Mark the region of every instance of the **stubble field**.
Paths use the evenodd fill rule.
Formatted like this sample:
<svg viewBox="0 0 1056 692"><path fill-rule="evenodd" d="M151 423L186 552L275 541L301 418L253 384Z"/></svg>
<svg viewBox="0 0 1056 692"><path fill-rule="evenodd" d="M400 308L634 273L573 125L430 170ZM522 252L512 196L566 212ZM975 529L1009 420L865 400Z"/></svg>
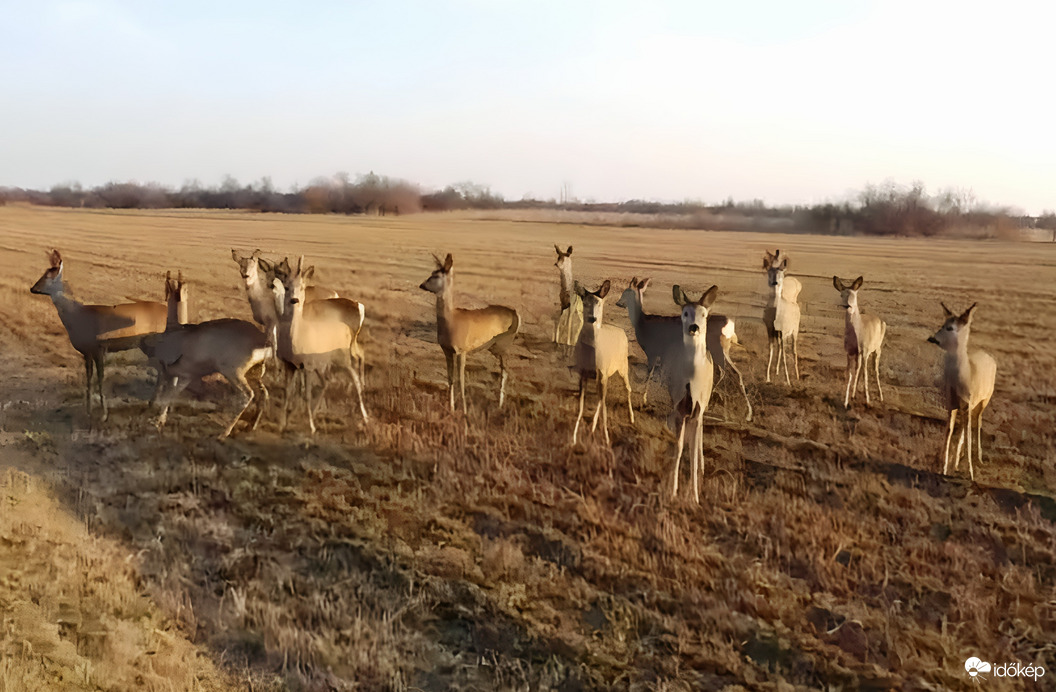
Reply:
<svg viewBox="0 0 1056 692"><path fill-rule="evenodd" d="M376 218L175 211L113 212L0 206L0 462L0 690L48 685L60 689L664 689L968 689L965 658L1045 666L1044 681L1007 680L1010 689L1039 689L1056 677L1056 518L1053 421L1056 417L1056 246L1051 244L854 238L592 227L433 215ZM366 304L367 426L335 385L314 439L300 409L282 437L276 424L282 384L269 372L272 409L259 430L215 440L236 401L222 381L207 381L178 403L160 435L146 406L154 377L139 354L113 355L108 367L111 421L90 429L83 405L83 368L48 298L29 294L53 246L62 251L69 288L83 302L111 304L129 298L161 300L163 275L179 269L191 281L191 318L252 317L230 249L281 257L305 254L319 282ZM667 394L655 384L635 426L626 417L621 386L610 387L611 450L598 437L570 446L576 391L568 353L551 343L559 289L553 244L574 246L575 275L590 288L613 280L604 319L629 333L636 413L642 400L643 358L617 297L632 276L652 278L645 309L675 315L671 283L696 296L714 282L721 292L713 310L734 316L743 349L735 349L756 414L748 425L735 390L720 383L705 429L705 465L700 506L689 500L685 463L679 500L670 497L674 437L666 428ZM523 328L512 350L508 408L497 410L497 367L488 353L468 357L469 417L448 411L444 361L436 341L434 297L417 288L433 269L431 253L453 253L457 296L466 307L503 304L519 309ZM946 420L937 387L942 352L925 340L942 324L941 300L958 312L978 300L971 341L998 362L997 390L983 420L984 459L971 483L964 467L950 477L939 475ZM843 409L843 317L831 275L865 276L860 305L889 323L880 370L886 401ZM766 384L763 251L778 248L792 257L788 273L803 282L799 382Z"/></svg>

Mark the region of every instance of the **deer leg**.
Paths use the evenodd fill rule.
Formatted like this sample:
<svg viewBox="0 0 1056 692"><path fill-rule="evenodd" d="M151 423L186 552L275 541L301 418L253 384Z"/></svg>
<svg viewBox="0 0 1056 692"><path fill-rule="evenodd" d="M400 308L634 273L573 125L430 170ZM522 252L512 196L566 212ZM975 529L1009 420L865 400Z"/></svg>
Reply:
<svg viewBox="0 0 1056 692"><path fill-rule="evenodd" d="M627 393L627 401L630 421L633 426L634 424L634 414L631 400L632 396L632 391L629 376L629 367L628 370L622 373Z"/></svg>
<svg viewBox="0 0 1056 692"><path fill-rule="evenodd" d="M579 408L573 432L572 444L575 445L577 440L577 433L583 416L585 400L586 380L581 375L580 379L579 392Z"/></svg>
<svg viewBox="0 0 1056 692"><path fill-rule="evenodd" d="M507 372L504 357L502 354L495 354L499 362L500 374L499 408L502 409L504 403L505 393L504 395L506 380L507 382Z"/></svg>
<svg viewBox="0 0 1056 692"><path fill-rule="evenodd" d="M882 403L884 400L879 375L879 359L881 354L881 350L877 350L874 355L874 370L877 388L880 400Z"/></svg>
<svg viewBox="0 0 1056 692"><path fill-rule="evenodd" d="M859 364L858 368L859 372L863 370L865 371L862 375L863 385L865 392L867 406L871 405L869 389L868 366L868 354L862 353L859 357ZM857 374L856 376L856 382L857 380Z"/></svg>
<svg viewBox="0 0 1056 692"><path fill-rule="evenodd" d="M957 409L955 408L950 410L949 426L948 431L945 448L944 458L943 475L948 475L949 456L950 446L954 430L957 413Z"/></svg>
<svg viewBox="0 0 1056 692"><path fill-rule="evenodd" d="M563 309L559 314L555 323L555 327L553 341L556 343L565 343L560 340L560 330L562 319L564 315Z"/></svg>
<svg viewBox="0 0 1056 692"><path fill-rule="evenodd" d="M260 390L261 397L258 404L258 411L250 430L256 430L256 429L266 410L269 398L269 394L264 382L265 373L266 369L264 361L261 361L260 366L261 371L257 383Z"/></svg>
<svg viewBox="0 0 1056 692"><path fill-rule="evenodd" d="M847 380L845 396L845 409L849 409L849 405L851 394L851 385L852 385L855 363L852 355L848 354L847 359L847 374L846 378Z"/></svg>
<svg viewBox="0 0 1056 692"><path fill-rule="evenodd" d="M699 481L702 476L703 458L703 407L697 412L693 449L694 460L693 467L694 489L694 499L699 506Z"/></svg>
<svg viewBox="0 0 1056 692"><path fill-rule="evenodd" d="M460 354L456 354L457 360L458 358L460 387L462 402L462 406L464 415L468 415L466 396L465 390L466 384L465 373L466 357L467 355L465 351Z"/></svg>
<svg viewBox="0 0 1056 692"><path fill-rule="evenodd" d="M594 434L596 432L597 424L599 420L599 414L602 414L605 407L606 386L607 382L605 378L599 372L598 377L598 387L599 401L592 419L591 433ZM606 437L607 439L607 428L606 430ZM608 443L608 438L605 442Z"/></svg>
<svg viewBox="0 0 1056 692"><path fill-rule="evenodd" d="M91 355L85 354L84 361L86 374L85 395L85 403L89 421L91 421L92 410L91 391L94 368L94 360Z"/></svg>
<svg viewBox="0 0 1056 692"><path fill-rule="evenodd" d="M798 364L798 331L792 334L792 342L793 358L797 382L801 379ZM787 375L787 364L786 366L786 377Z"/></svg>
<svg viewBox="0 0 1056 692"><path fill-rule="evenodd" d="M369 421L369 417L366 411L363 398L362 383L361 376L353 364L350 370L352 381L356 390L360 413L364 421Z"/></svg>
<svg viewBox="0 0 1056 692"><path fill-rule="evenodd" d="M164 425L167 419L167 414L171 405L175 399L190 383L192 379L178 376L173 379L173 384L165 398L161 411L155 423L156 427L160 431Z"/></svg>
<svg viewBox="0 0 1056 692"><path fill-rule="evenodd" d="M285 432L288 422L288 415L291 407L298 378L298 369L287 364L285 371L285 391L282 416L279 429L280 433Z"/></svg>
<svg viewBox="0 0 1056 692"><path fill-rule="evenodd" d="M976 433L977 447L977 463L981 463L982 459L981 438L981 418L985 407L980 404L977 415L977 429Z"/></svg>
<svg viewBox="0 0 1056 692"><path fill-rule="evenodd" d="M967 412L967 418L965 427L966 431L967 448L966 451L967 461L971 480L974 481L974 471L971 457L972 443L972 410L970 407Z"/></svg>
<svg viewBox="0 0 1056 692"><path fill-rule="evenodd" d="M218 439L224 439L230 435L234 427L253 401L254 397L253 389L249 385L245 377L245 371L241 369L235 369L229 372L223 372L224 377L234 386L242 397L243 404L241 408L223 432L219 435Z"/></svg>
<svg viewBox="0 0 1056 692"><path fill-rule="evenodd" d="M685 432L687 417L682 414L679 429L679 434L676 449L676 453L674 467L674 472L672 498L677 498L679 478L679 469L684 443Z"/></svg>
<svg viewBox="0 0 1056 692"><path fill-rule="evenodd" d="M642 404L643 408L647 404L647 400L650 382L651 382L654 372L657 368L660 362L660 358L658 357L652 359L643 387L643 395Z"/></svg>
<svg viewBox="0 0 1056 692"><path fill-rule="evenodd" d="M105 397L103 385L106 352L102 352L96 355L96 370L97 386L103 414L102 421L107 422L109 413Z"/></svg>
<svg viewBox="0 0 1056 692"><path fill-rule="evenodd" d="M746 389L741 372L734 362L730 359L727 353L726 360L727 366L736 374L739 386L746 403L747 413L745 418L746 422L750 422L752 418L753 412L752 408Z"/></svg>
<svg viewBox="0 0 1056 692"><path fill-rule="evenodd" d="M771 373L771 364L773 359L774 347L774 342L772 338L768 338L769 353L768 358L766 376L766 382L770 383L771 379L770 371Z"/></svg>
<svg viewBox="0 0 1056 692"><path fill-rule="evenodd" d="M784 333L782 333L780 337L780 352L783 365L783 368L786 379L786 385L791 386L787 362L787 356Z"/></svg>
<svg viewBox="0 0 1056 692"><path fill-rule="evenodd" d="M309 378L310 374L308 368L304 366L301 370L304 393L305 404L309 421L309 425L312 435L315 435L317 430L315 425L311 401L312 394L311 389L311 384Z"/></svg>
<svg viewBox="0 0 1056 692"><path fill-rule="evenodd" d="M447 365L449 392L450 408L452 412L455 410L455 355L454 351L450 351L444 350Z"/></svg>

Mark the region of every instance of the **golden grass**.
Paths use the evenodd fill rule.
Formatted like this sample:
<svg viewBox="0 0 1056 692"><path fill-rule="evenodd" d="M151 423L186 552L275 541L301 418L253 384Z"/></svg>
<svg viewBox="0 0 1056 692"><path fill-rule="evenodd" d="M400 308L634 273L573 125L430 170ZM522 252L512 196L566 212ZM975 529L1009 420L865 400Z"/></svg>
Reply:
<svg viewBox="0 0 1056 692"><path fill-rule="evenodd" d="M1056 249L1046 245L890 240L599 228L483 220L444 215L370 219L197 212L105 212L8 207L0 210L4 300L2 424L18 433L23 454L4 461L54 485L58 503L79 516L87 541L110 541L130 556L123 571L149 596L141 605L212 656L234 680L304 689L716 689L966 687L962 661L970 655L1056 667L1056 565L1052 463L1056 352L1045 340L1056 320L1047 309L1056 297ZM273 416L260 431L221 444L212 439L233 402L217 382L175 408L165 435L154 432L144 414L150 379L136 356L120 356L110 369L113 417L103 431L87 432L81 396L83 371L47 299L27 294L52 244L64 251L67 281L84 299L113 302L125 296L158 298L165 270L181 268L192 281L197 318L250 315L228 247L308 255L323 282L366 302L369 427L333 392L320 436L277 435ZM633 429L614 398L611 451L594 440L570 449L574 386L564 355L548 343L558 298L552 243L575 244L576 275L587 285L652 275L646 309L669 313L667 286L721 287L716 309L734 315L745 350L739 353L757 419L744 426L733 390L729 421L709 424L701 507L669 497L673 437L664 429L665 405L651 403ZM923 341L941 322L940 298L956 309L980 300L973 340L999 360L998 390L984 420L984 454L976 482L936 475L944 432L937 390L939 352ZM489 355L468 358L469 418L448 413L431 299L416 286L431 270L430 251L454 253L457 290L467 303L516 305L526 322L512 358L509 408L493 410L497 374ZM890 324L881 367L887 403L842 409L842 319L830 276L865 275L861 306ZM800 384L765 384L762 249L779 245L793 257L790 271L804 282ZM8 628L12 641L55 631L45 665L103 665L107 654L63 635L58 611L42 610ZM40 547L34 552L53 577L71 572L60 549ZM605 319L627 328L626 314L610 303ZM18 577L42 590L46 580L27 569ZM172 656L176 689L189 669ZM114 628L118 641L137 641L133 632ZM25 524L23 502L8 515Z"/></svg>

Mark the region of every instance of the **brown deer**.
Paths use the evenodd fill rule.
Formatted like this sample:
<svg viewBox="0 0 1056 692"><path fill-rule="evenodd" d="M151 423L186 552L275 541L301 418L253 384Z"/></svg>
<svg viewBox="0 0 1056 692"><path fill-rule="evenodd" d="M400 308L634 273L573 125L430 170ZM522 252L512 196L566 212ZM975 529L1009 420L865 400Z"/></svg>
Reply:
<svg viewBox="0 0 1056 692"><path fill-rule="evenodd" d="M307 284L314 274L314 266L303 267L304 256L300 256L296 270L287 276L284 286L285 304L278 330L278 355L287 365L286 395L281 429L285 430L296 380L300 378L312 435L316 432L312 407L309 374L314 372L325 385L324 375L333 367L347 371L357 392L359 409L364 421L370 421L363 400L362 385L358 371L352 364L354 346L362 328L365 312L363 304L349 299L335 298L307 303L305 299Z"/></svg>
<svg viewBox="0 0 1056 692"><path fill-rule="evenodd" d="M847 356L847 383L845 397L845 408L849 408L850 399L856 396L859 375L864 367L865 371L864 382L866 404L870 405L868 370L869 358L872 354L877 390L882 403L883 396L879 375L879 361L887 326L883 320L876 316L861 313L858 304L858 292L863 282L863 277L859 276L851 284L846 284L835 275L832 283L841 296L841 304L846 312L846 320L844 345Z"/></svg>
<svg viewBox="0 0 1056 692"><path fill-rule="evenodd" d="M801 311L797 301L802 285L796 278L785 276L788 265L788 256L781 257L779 249L772 254L767 251L762 266L767 273L770 292L767 305L764 311L764 323L768 332L769 352L766 381L770 382L771 365L776 350L779 356L774 376L779 376L783 365L786 378L786 384L790 386L785 347L786 338L791 338L794 364L797 380L801 379L798 364L798 338Z"/></svg>
<svg viewBox="0 0 1056 692"><path fill-rule="evenodd" d="M573 431L572 442L575 446L584 411L587 382L592 379L598 379L599 402L592 419L591 433L595 432L600 411L606 445L610 444L608 428L606 399L608 380L616 372L623 378L627 392L627 400L630 423L634 425L634 418L629 377L628 340L625 332L617 326L603 324L604 301L610 289L611 282L607 280L595 291L588 291L576 282L575 289L583 303L585 325L579 335L574 351L574 366L579 375L579 409Z"/></svg>
<svg viewBox="0 0 1056 692"><path fill-rule="evenodd" d="M665 351L681 352L683 340L681 316L661 316L645 313L643 306L644 293L650 283L649 277L639 281L634 277L615 305L628 309L629 318L635 331L637 342L646 355L648 370L643 393L643 407L647 402L648 386L657 367L663 365ZM736 375L740 389L746 403L746 420L750 421L752 417L752 407L745 388L742 375L730 355L731 345L738 342L733 319L723 315L709 313L707 320L707 346L716 370L715 377L718 383L730 370ZM673 294L676 304L681 305L688 299L678 286L673 286Z"/></svg>
<svg viewBox="0 0 1056 692"><path fill-rule="evenodd" d="M168 310L166 304L144 301L108 306L83 304L69 296L63 277L63 260L58 250L53 250L49 256L50 266L30 290L35 294L47 295L51 298L72 345L84 358L86 377L85 400L89 420L92 414L91 386L94 372L104 420L108 420L108 409L103 389L105 359L107 352L135 349L144 335L164 331Z"/></svg>
<svg viewBox="0 0 1056 692"><path fill-rule="evenodd" d="M455 410L455 390L456 374L460 386L463 414L467 412L465 389L465 359L467 354L482 349L487 349L498 359L500 370L499 409L504 405L504 391L507 378L505 354L520 328L521 321L517 310L505 306L493 305L478 309L464 309L455 307L453 288L454 280L452 255L448 254L443 263L434 255L437 267L419 287L436 295L437 334L438 342L445 355L447 364L449 397L451 410Z"/></svg>
<svg viewBox="0 0 1056 692"><path fill-rule="evenodd" d="M577 342L579 334L583 326L583 306L582 299L575 293L571 255L574 248L570 245L564 253L555 243L555 248L558 257L555 265L559 270L560 277L559 314L555 325L554 342L565 345L573 345Z"/></svg>
<svg viewBox="0 0 1056 692"><path fill-rule="evenodd" d="M949 414L949 422L944 455L943 475L948 474L950 446L959 412L963 415L960 437L954 459L954 470L958 467L961 455L962 445L967 441L966 452L970 476L974 482L974 472L971 455L972 447L972 426L974 418L978 462L982 462L981 433L981 423L982 413L989 403L994 391L997 368L995 359L987 352L980 350L969 351L968 344L973 314L977 304L973 303L964 313L958 316L942 304L945 316L943 326L927 340L942 347L945 351L942 384L942 388Z"/></svg>
<svg viewBox="0 0 1056 692"><path fill-rule="evenodd" d="M273 356L273 347L267 344L267 335L251 322L234 319L219 319L195 324L169 323L164 332L145 336L139 346L158 370L158 383L153 400L162 408L156 422L159 430L164 426L170 407L175 399L188 385L214 373L219 373L238 391L243 400L239 411L219 437L226 438L254 400L254 393L245 376L258 365L260 369L257 385L261 393L257 415L250 429L256 429L267 404L268 393L263 383L265 362ZM179 314L181 305L186 305L186 286L180 273L175 282L167 278L167 299L170 316Z"/></svg>
<svg viewBox="0 0 1056 692"><path fill-rule="evenodd" d="M713 284L697 301L692 301L680 290L674 294L675 301L682 306L681 320L683 339L682 350L669 353L668 386L678 420L678 440L674 466L674 475L672 497L677 497L679 477L679 468L687 425L692 426L689 437L689 447L694 499L699 505L699 481L703 464L703 415L709 405L714 382L714 365L706 343L708 311L717 296L718 290Z"/></svg>

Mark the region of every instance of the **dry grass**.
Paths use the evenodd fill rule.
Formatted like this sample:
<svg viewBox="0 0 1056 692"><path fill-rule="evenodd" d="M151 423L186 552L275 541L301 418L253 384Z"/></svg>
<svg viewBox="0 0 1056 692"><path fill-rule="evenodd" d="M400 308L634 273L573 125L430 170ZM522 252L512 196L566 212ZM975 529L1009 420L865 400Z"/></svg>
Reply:
<svg viewBox="0 0 1056 692"><path fill-rule="evenodd" d="M42 477L55 488L56 508L80 518L62 541L83 549L104 544L131 558L104 574L133 580L138 620L174 638L166 669L176 690L198 671L186 657L199 645L236 681L252 680L256 689L604 689L967 688L963 659L1032 662L1056 671L1056 505L1052 501L1056 351L1047 345L1056 290L1056 248L1036 245L629 230L468 219L453 215L369 219L188 212L110 213L9 207L0 210L3 269L3 424L20 454L4 457L34 489ZM319 436L277 435L274 422L222 444L212 439L233 402L217 382L175 410L165 435L156 434L143 415L150 377L135 356L116 357L107 388L116 395L110 425L89 433L81 399L83 371L49 302L26 291L44 269L44 248L62 248L69 284L86 300L158 296L164 270L180 268L193 279L198 318L250 315L228 247L309 255L324 281L366 302L369 427L334 393ZM739 355L757 412L752 426L736 423L737 397L729 421L709 424L701 507L669 499L673 439L664 429L665 406L651 404L633 429L615 404L611 451L595 441L570 449L574 386L563 354L548 343L557 301L552 243L575 244L577 276L587 284L652 275L646 309L669 312L666 286L721 287L717 308L735 316L746 350ZM115 624L107 630L125 655L114 658L62 630L62 611L36 595L81 575L64 551L37 528L38 544L0 542L3 554L36 556L13 563L20 587L0 587L0 596L33 616L5 625L0 686L86 660L91 671L123 659L112 680L134 674L138 634ZM432 269L428 251L455 253L456 289L468 302L515 304L525 318L524 337L513 350L511 406L494 411L496 372L488 355L469 358L469 418L448 413L431 297L416 288ZM975 482L936 475L944 430L936 388L939 353L923 341L941 322L940 298L955 308L980 300L973 340L999 360L998 389L984 422L985 459ZM861 305L890 323L881 369L887 403L842 410L842 321L830 275L866 275ZM779 243L803 283L802 381L791 388L764 383L762 249ZM0 514L0 538L16 534L7 526L35 526L26 501ZM42 633L54 647L15 666L18 643ZM610 304L606 320L627 327L626 315Z"/></svg>

